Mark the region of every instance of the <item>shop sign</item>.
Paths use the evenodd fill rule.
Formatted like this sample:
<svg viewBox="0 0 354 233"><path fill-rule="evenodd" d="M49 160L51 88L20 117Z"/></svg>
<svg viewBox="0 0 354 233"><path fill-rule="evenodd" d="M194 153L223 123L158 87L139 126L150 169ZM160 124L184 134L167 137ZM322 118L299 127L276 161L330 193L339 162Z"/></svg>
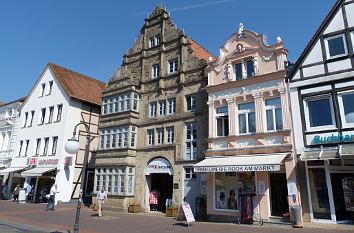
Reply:
<svg viewBox="0 0 354 233"><path fill-rule="evenodd" d="M38 165L40 166L53 165L57 165L59 163L59 159L42 159L38 160Z"/></svg>
<svg viewBox="0 0 354 233"><path fill-rule="evenodd" d="M219 166L211 167L213 166L201 167L194 167L194 172L239 172L258 171L280 171L280 165L252 165L248 166L246 165L244 166Z"/></svg>
<svg viewBox="0 0 354 233"><path fill-rule="evenodd" d="M27 161L27 165L32 166L33 166L37 165L38 161L38 158L28 158Z"/></svg>
<svg viewBox="0 0 354 233"><path fill-rule="evenodd" d="M332 143L349 142L353 142L354 140L354 134L350 135L345 135L339 134L335 135L333 134L329 136L325 136L315 135L313 140L314 144Z"/></svg>
<svg viewBox="0 0 354 233"><path fill-rule="evenodd" d="M173 175L173 172L172 167L168 160L163 158L157 158L153 160L148 164L146 174L147 175L158 173L168 173L169 175Z"/></svg>

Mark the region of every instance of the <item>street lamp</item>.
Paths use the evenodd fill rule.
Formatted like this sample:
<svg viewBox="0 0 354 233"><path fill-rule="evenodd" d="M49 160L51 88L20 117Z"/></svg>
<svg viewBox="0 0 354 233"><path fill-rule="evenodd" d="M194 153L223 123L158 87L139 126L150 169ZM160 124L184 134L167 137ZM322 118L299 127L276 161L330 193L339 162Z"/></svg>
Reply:
<svg viewBox="0 0 354 233"><path fill-rule="evenodd" d="M79 231L79 220L81 205L83 193L85 182L86 176L85 178L87 162L88 162L89 153L90 135L89 129L88 125L82 122L80 122L74 127L73 136L73 137L66 142L65 147L66 152L70 154L76 154L79 150L79 142L77 138L76 137L76 131L78 126L80 125L84 125L86 130L87 135L86 136L86 143L85 147L84 160L81 175L81 181L80 188L79 197L77 205L75 222L74 229L74 233L78 233Z"/></svg>

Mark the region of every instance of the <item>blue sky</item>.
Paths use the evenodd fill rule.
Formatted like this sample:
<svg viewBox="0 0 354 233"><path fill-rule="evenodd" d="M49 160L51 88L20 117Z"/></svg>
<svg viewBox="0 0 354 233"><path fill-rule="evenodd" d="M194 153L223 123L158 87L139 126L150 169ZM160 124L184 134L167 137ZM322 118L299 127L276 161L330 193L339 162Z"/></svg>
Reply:
<svg viewBox="0 0 354 233"><path fill-rule="evenodd" d="M238 30L238 26L240 22L244 23L245 28L267 35L269 43L274 43L276 36L281 36L289 53L289 60L294 63L336 0L227 0L151 0L147 1L139 0L120 1L116 0L33 0L29 1L21 0L2 0L0 6L0 101L9 102L27 95L49 61L106 82L122 62L122 57L126 50L130 48L138 34L146 16L156 5L165 4L174 22L190 36L204 47L215 55L219 56L219 49L231 34Z"/></svg>

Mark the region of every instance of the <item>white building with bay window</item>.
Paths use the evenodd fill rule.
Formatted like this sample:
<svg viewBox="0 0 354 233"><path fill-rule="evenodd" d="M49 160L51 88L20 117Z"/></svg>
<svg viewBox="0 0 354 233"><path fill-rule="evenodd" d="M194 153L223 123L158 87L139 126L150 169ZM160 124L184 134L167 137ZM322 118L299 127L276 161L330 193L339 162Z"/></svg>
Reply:
<svg viewBox="0 0 354 233"><path fill-rule="evenodd" d="M354 61L353 57L354 31L354 1L338 0L335 4L306 47L290 73L290 91L296 150L297 154L303 162L299 163L299 175L301 186L303 214L304 220L313 222L348 223L353 223L354 217L354 80Z"/></svg>

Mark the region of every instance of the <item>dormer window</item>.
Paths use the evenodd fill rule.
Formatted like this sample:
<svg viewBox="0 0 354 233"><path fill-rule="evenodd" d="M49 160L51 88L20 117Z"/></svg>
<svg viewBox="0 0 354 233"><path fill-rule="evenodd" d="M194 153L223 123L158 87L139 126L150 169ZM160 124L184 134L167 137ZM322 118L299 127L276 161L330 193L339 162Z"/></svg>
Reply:
<svg viewBox="0 0 354 233"><path fill-rule="evenodd" d="M344 34L340 34L331 37L325 38L325 42L327 59L330 59L338 57L347 55L347 48Z"/></svg>
<svg viewBox="0 0 354 233"><path fill-rule="evenodd" d="M149 48L151 48L160 44L161 39L160 35L155 35L157 36L150 37L149 40Z"/></svg>

